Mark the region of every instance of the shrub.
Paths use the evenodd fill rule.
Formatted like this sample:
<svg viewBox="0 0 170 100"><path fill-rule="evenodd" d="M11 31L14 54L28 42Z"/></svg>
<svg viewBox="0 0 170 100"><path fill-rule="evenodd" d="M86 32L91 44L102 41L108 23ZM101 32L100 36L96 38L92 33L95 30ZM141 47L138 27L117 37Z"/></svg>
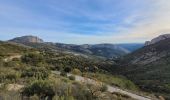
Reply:
<svg viewBox="0 0 170 100"><path fill-rule="evenodd" d="M15 81L20 78L20 73L13 70L7 69L0 69L1 74L0 75L0 82L3 82L8 80L11 81Z"/></svg>
<svg viewBox="0 0 170 100"><path fill-rule="evenodd" d="M136 90L134 91L138 90L138 88L133 82L129 80L124 77L120 76L116 76L108 74L93 73L90 73L86 75L88 76L88 77L99 80L105 83L115 86L122 88L132 90Z"/></svg>
<svg viewBox="0 0 170 100"><path fill-rule="evenodd" d="M114 92L111 94L114 94L118 96L118 97L131 98L129 95L118 92Z"/></svg>
<svg viewBox="0 0 170 100"><path fill-rule="evenodd" d="M72 74L79 75L81 75L81 71L78 69L73 69L72 72Z"/></svg>
<svg viewBox="0 0 170 100"><path fill-rule="evenodd" d="M102 85L100 89L101 92L106 92L108 89L107 85Z"/></svg>
<svg viewBox="0 0 170 100"><path fill-rule="evenodd" d="M101 90L99 85L87 84L87 87L90 94L89 95L92 100L95 99L96 99L100 96L98 95L101 95Z"/></svg>
<svg viewBox="0 0 170 100"><path fill-rule="evenodd" d="M64 67L64 72L68 73L71 72L71 68L70 67L66 67L65 69Z"/></svg>
<svg viewBox="0 0 170 100"><path fill-rule="evenodd" d="M21 58L22 62L23 62L27 64L35 65L39 65L40 63L44 63L45 59L44 58L41 54L35 53L29 53L27 54L21 57L23 58Z"/></svg>
<svg viewBox="0 0 170 100"><path fill-rule="evenodd" d="M65 77L66 75L67 77L67 73L63 71L60 73L60 75Z"/></svg>
<svg viewBox="0 0 170 100"><path fill-rule="evenodd" d="M34 95L30 97L30 100L39 100L39 97L36 95Z"/></svg>
<svg viewBox="0 0 170 100"><path fill-rule="evenodd" d="M0 89L0 100L21 100L20 95L21 94L17 91L1 91Z"/></svg>
<svg viewBox="0 0 170 100"><path fill-rule="evenodd" d="M75 80L75 76L69 76L70 81L71 80Z"/></svg>
<svg viewBox="0 0 170 100"><path fill-rule="evenodd" d="M29 68L23 71L21 75L21 77L34 77L38 79L44 79L48 77L50 72L46 69L43 67L33 67Z"/></svg>
<svg viewBox="0 0 170 100"><path fill-rule="evenodd" d="M33 81L35 82L31 83L31 85L26 86L23 91L22 94L26 96L31 96L35 95L39 96L39 99L49 98L47 99L51 100L52 98L55 94L53 87L54 86L52 82L48 80L36 80L38 81Z"/></svg>

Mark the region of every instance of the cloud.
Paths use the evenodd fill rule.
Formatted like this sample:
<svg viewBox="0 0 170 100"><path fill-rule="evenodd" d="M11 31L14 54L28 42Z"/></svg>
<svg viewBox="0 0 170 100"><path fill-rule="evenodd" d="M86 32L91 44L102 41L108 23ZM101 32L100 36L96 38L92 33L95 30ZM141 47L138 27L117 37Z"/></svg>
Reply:
<svg viewBox="0 0 170 100"><path fill-rule="evenodd" d="M16 36L31 34L40 36L41 37L48 41L60 42L71 43L78 43L76 44L85 43L106 43L139 42L143 42L151 39L156 36L161 34L170 32L170 1L166 0L121 0L58 0L51 0L45 1L39 0L33 0L25 1L19 0L14 2L11 0L7 0L0 3L0 35L3 40Z"/></svg>
<svg viewBox="0 0 170 100"><path fill-rule="evenodd" d="M144 40L149 39L150 39L157 36L158 35L168 33L170 32L170 1L164 0L159 0L155 1L153 0L152 4L151 8L152 7L150 11L145 11L147 12L142 15L146 17L146 18L139 23L136 23L136 25L130 29L128 31L128 33L127 31L129 37L136 38L144 38Z"/></svg>

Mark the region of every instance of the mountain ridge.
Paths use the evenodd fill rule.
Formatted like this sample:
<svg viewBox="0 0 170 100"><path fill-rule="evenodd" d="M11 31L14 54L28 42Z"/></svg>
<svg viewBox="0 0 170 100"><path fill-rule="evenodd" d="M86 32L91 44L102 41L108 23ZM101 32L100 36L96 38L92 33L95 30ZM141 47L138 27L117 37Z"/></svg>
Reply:
<svg viewBox="0 0 170 100"><path fill-rule="evenodd" d="M170 34L162 34L164 35L159 35L159 36L154 38L150 41L146 41L145 44L145 46L149 45L154 44L162 40L164 40L170 38Z"/></svg>
<svg viewBox="0 0 170 100"><path fill-rule="evenodd" d="M63 51L74 53L79 53L85 55L91 55L107 58L116 58L127 54L131 52L133 50L129 51L129 48L127 49L122 46L121 46L117 44L104 43L102 44L84 44L80 45L74 44L55 43L49 42L44 42L43 39L41 39L36 36L33 36L29 35L31 36L25 36L19 37L9 40L11 42L24 44L24 45L36 48L40 48L43 49L41 48L51 49L55 51L61 51L65 52ZM133 48L137 49L138 47L134 45Z"/></svg>

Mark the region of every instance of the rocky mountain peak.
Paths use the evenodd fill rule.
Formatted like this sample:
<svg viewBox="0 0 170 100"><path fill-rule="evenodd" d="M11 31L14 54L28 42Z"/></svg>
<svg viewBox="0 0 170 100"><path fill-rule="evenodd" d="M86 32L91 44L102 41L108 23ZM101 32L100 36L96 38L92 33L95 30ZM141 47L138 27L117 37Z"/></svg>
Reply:
<svg viewBox="0 0 170 100"><path fill-rule="evenodd" d="M13 39L9 40L10 42L23 43L43 43L44 41L38 37L36 36L29 35L27 36L17 37Z"/></svg>
<svg viewBox="0 0 170 100"><path fill-rule="evenodd" d="M164 40L170 38L170 34L164 34L162 35L161 35L151 40L152 41L147 41L145 42L145 46L149 45L154 44L162 40Z"/></svg>

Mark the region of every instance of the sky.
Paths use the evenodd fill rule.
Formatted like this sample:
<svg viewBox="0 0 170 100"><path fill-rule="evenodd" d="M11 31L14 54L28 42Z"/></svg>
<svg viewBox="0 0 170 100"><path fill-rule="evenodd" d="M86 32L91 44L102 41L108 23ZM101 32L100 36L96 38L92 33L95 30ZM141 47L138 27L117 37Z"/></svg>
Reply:
<svg viewBox="0 0 170 100"><path fill-rule="evenodd" d="M32 35L37 36L41 38L45 41L52 42L56 42L78 44L85 44L108 43L142 43L151 39L159 35L164 34L170 33L170 0L0 0L0 40L7 40L16 37L27 35Z"/></svg>

